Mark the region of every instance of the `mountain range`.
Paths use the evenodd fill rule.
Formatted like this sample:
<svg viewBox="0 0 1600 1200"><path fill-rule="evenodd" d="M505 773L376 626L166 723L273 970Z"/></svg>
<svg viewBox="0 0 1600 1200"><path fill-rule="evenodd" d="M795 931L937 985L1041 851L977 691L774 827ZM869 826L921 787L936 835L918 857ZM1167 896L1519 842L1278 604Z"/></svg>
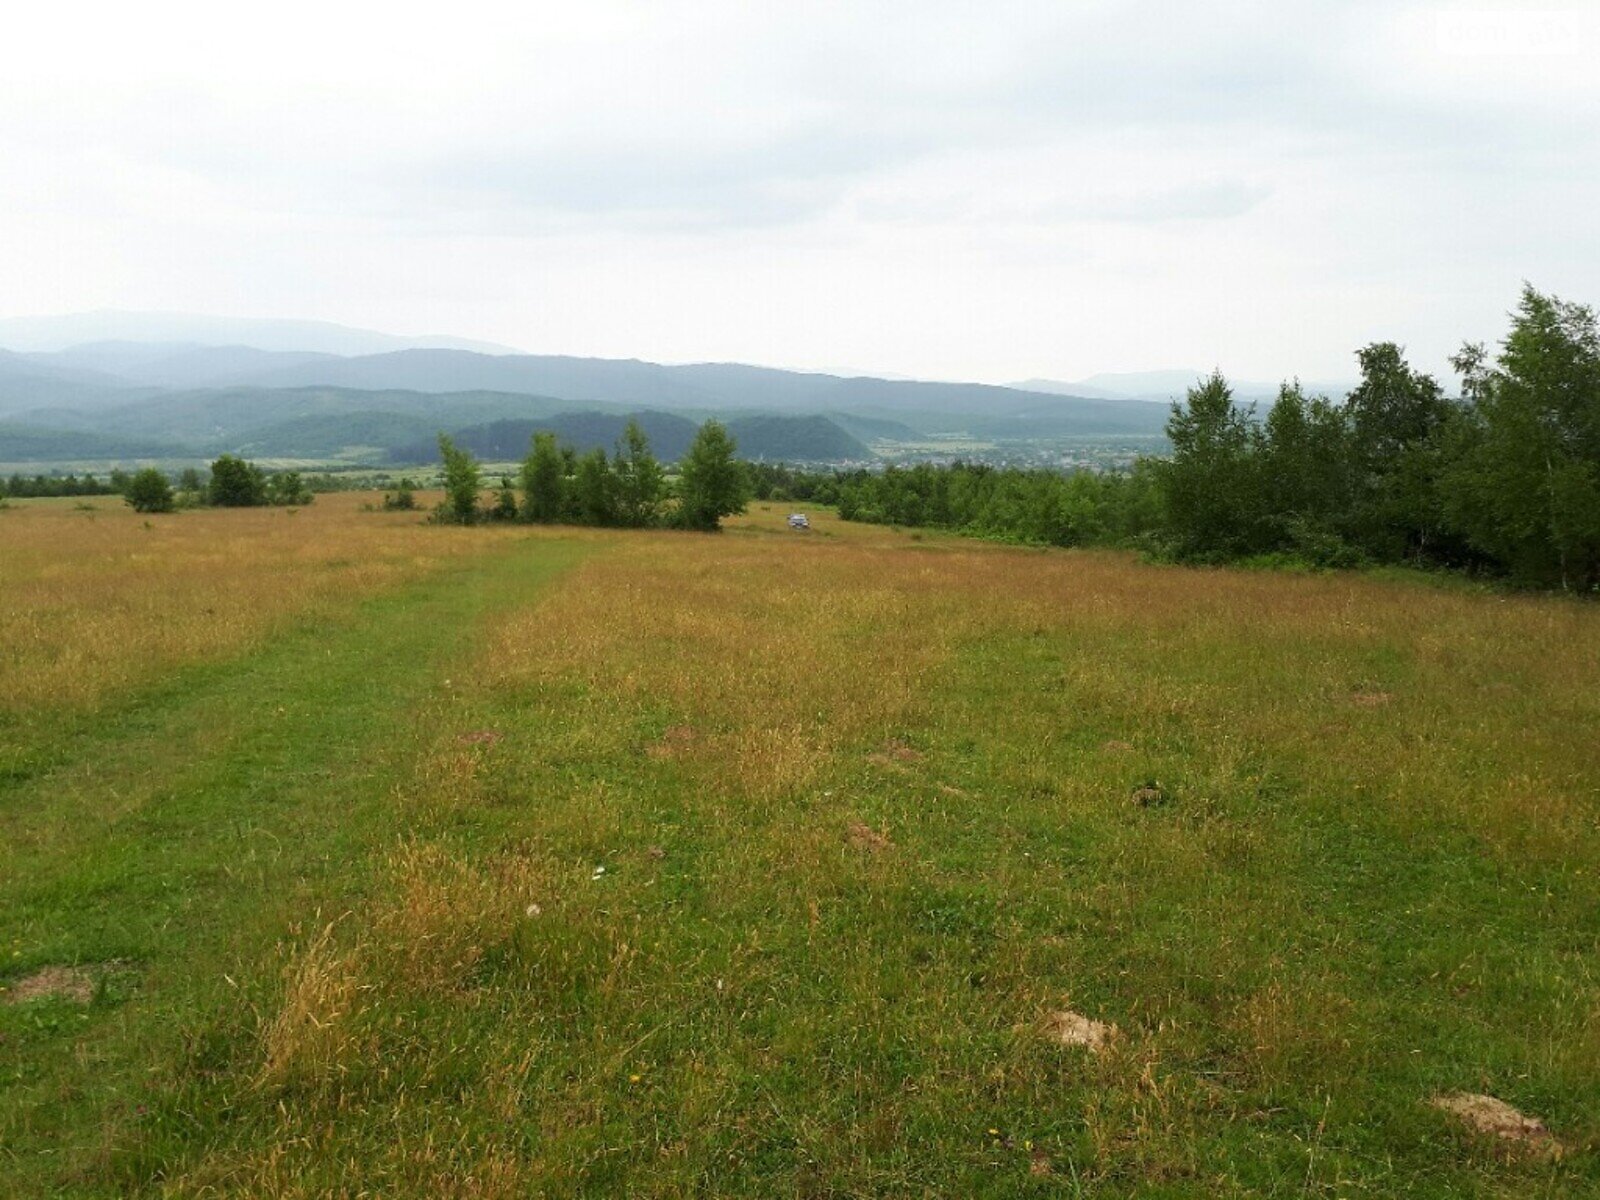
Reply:
<svg viewBox="0 0 1600 1200"><path fill-rule="evenodd" d="M1167 414L1163 404L1035 389L791 371L733 363L670 365L644 361L527 354L445 338L408 339L314 322L254 321L101 313L0 321L0 379L0 463L69 461L129 456L199 457L227 451L268 458L378 463L428 460L439 430L504 451L513 432L526 447L525 425L562 418L574 442L621 422L628 413L649 415L671 449L685 428L713 414L731 422L746 456L813 462L868 460L878 445L962 438L1000 441L1159 436ZM57 345L84 331L113 333L172 332L176 338L118 336Z"/></svg>
<svg viewBox="0 0 1600 1200"><path fill-rule="evenodd" d="M1007 385L1016 389L1048 394L1114 400L1139 400L1165 403L1182 399L1189 389L1211 373L1194 369L1178 369L1142 372L1097 374L1078 381L1064 381L1036 378ZM1240 401L1259 402L1276 397L1281 384L1272 382L1228 379L1235 398ZM1353 381L1301 381L1307 395L1321 395L1342 399L1355 385Z"/></svg>

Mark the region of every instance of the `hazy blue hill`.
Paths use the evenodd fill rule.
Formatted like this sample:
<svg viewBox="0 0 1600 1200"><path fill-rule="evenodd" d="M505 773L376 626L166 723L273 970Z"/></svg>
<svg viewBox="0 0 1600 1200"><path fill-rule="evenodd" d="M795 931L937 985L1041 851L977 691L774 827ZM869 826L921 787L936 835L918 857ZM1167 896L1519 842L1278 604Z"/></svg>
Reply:
<svg viewBox="0 0 1600 1200"><path fill-rule="evenodd" d="M1086 382L1071 382L1041 378L1030 378L1005 385L1018 390L1038 392L1051 395L1074 396L1090 399L1127 399L1132 398L1126 393L1107 388L1098 387Z"/></svg>
<svg viewBox="0 0 1600 1200"><path fill-rule="evenodd" d="M903 442L920 440L924 435L922 431L905 422L891 419L867 417L857 414L834 411L826 414L827 418L856 438L864 442L880 439Z"/></svg>
<svg viewBox="0 0 1600 1200"><path fill-rule="evenodd" d="M865 461L875 457L865 444L827 416L805 416L752 415L731 418L726 425L737 443L740 457L749 460L778 461L791 463Z"/></svg>
<svg viewBox="0 0 1600 1200"><path fill-rule="evenodd" d="M653 453L665 460L675 459L687 448L697 428L694 422L675 414L656 412L613 414L593 412L565 412L542 418L502 420L448 431L455 443L480 458L491 461L521 460L529 453L532 436L537 432L553 432L560 442L582 453L597 447L611 451L622 435L629 418L637 421L651 441ZM430 436L396 448L390 456L397 463L425 463L439 460L436 438Z"/></svg>
<svg viewBox="0 0 1600 1200"><path fill-rule="evenodd" d="M268 458L326 459L353 458L374 462L386 461L389 450L396 446L429 438L437 430L438 422L418 416L388 411L366 411L298 417L253 431L244 440L228 448L238 454Z"/></svg>
<svg viewBox="0 0 1600 1200"><path fill-rule="evenodd" d="M301 365L270 371L254 377L251 382L272 387L323 385L367 389L403 389L433 392L481 390L528 393L587 403L600 402L632 406L699 407L716 404L718 400L670 377L670 368L640 361L587 359L558 356L487 355L445 350L409 350L394 353Z"/></svg>
<svg viewBox="0 0 1600 1200"><path fill-rule="evenodd" d="M62 351L33 353L26 356L30 361L44 365L93 369L135 384L183 389L234 384L239 380L271 370L314 363L338 356L311 351L265 350L247 346L213 346L184 343L159 343L124 341L106 341L75 346Z"/></svg>
<svg viewBox="0 0 1600 1200"><path fill-rule="evenodd" d="M549 431L581 453L597 448L611 451L623 434L628 419L636 420L649 438L653 452L665 462L682 458L697 432L697 423L679 415L654 410L625 415L593 412L566 412L548 418L506 420L450 431L454 442L488 461L519 460L527 455L534 432ZM834 462L870 459L871 451L827 418L759 415L731 418L726 424L742 458L795 462ZM438 460L436 440L427 437L397 448L389 456L395 463L423 463Z"/></svg>
<svg viewBox="0 0 1600 1200"><path fill-rule="evenodd" d="M325 386L364 389L409 389L434 392L484 389L545 395L587 405L599 401L645 409L804 412L846 410L895 419L910 419L919 414L1041 414L1070 420L1085 434L1144 432L1159 428L1166 415L1147 405L1027 392L989 385L842 377L732 364L661 365L642 361L523 355L484 355L458 351L410 350L382 355L323 360L278 368L255 375L248 382L267 387Z"/></svg>
<svg viewBox="0 0 1600 1200"><path fill-rule="evenodd" d="M87 343L112 341L254 347L263 350L311 351L339 355L368 355L406 348L425 347L464 349L493 354L516 352L511 348L477 340L438 335L401 336L313 320L245 318L174 313L106 310L92 312L0 319L0 347L29 351L56 351Z"/></svg>
<svg viewBox="0 0 1600 1200"><path fill-rule="evenodd" d="M67 406L90 408L125 402L149 392L129 388L126 381L111 375L93 370L36 362L26 356L0 350L0 414L11 415L31 409Z"/></svg>
<svg viewBox="0 0 1600 1200"><path fill-rule="evenodd" d="M1149 401L1167 403L1182 399L1190 388L1210 373L1194 369L1169 369L1153 371L1098 374L1076 383L1034 378L1011 386L1053 394ZM1229 383L1237 400L1258 402L1276 397L1280 384L1276 382L1230 378ZM1348 380L1301 381L1307 395L1324 395L1341 400L1356 384Z"/></svg>
<svg viewBox="0 0 1600 1200"><path fill-rule="evenodd" d="M196 446L232 445L248 439L269 428L309 418L329 419L360 414L369 427L372 414L384 412L421 419L436 430L518 416L538 417L561 410L565 402L546 397L492 392L437 394L402 391L366 391L322 387L283 389L240 387L164 394L102 414L97 428ZM351 438L344 444L367 444Z"/></svg>
<svg viewBox="0 0 1600 1200"><path fill-rule="evenodd" d="M173 448L163 444L130 437L100 434L91 431L47 428L21 423L0 421L0 463L63 462L111 459L133 460L174 457Z"/></svg>

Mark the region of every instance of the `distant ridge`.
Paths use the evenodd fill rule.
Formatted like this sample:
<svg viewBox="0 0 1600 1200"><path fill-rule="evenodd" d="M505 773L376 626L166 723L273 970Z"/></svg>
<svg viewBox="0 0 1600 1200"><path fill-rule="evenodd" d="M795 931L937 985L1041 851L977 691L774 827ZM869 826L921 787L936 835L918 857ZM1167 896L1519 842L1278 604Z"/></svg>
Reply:
<svg viewBox="0 0 1600 1200"><path fill-rule="evenodd" d="M590 421L573 425L573 441L590 427L608 430L598 443L614 440L616 419L629 411L678 418L663 424L662 437L676 439L683 424L716 415L738 429L741 452L751 457L813 462L859 462L879 455L979 452L985 442L1006 443L1006 454L1049 457L1037 441L1080 443L1084 439L1161 438L1168 414L1166 404L1057 391L980 384L828 374L723 362L681 364L511 352L448 339L407 339L319 322L194 318L173 314L95 313L0 321L0 341L34 349L0 351L0 461L91 458L112 444L167 447L174 457L228 451L311 461L383 461L403 446L409 455L431 454L432 433L586 413ZM527 429L507 427L485 435L526 441Z"/></svg>
<svg viewBox="0 0 1600 1200"><path fill-rule="evenodd" d="M314 320L210 316L165 312L106 311L0 319L0 347L16 351L54 352L89 343L112 341L170 343L218 346L243 346L263 350L309 351L337 355L362 355L409 348L434 348L468 350L490 354L518 353L513 348L492 343L443 335L401 336Z"/></svg>
<svg viewBox="0 0 1600 1200"><path fill-rule="evenodd" d="M1168 369L1145 372L1101 373L1074 382L1037 378L1018 382L1009 386L1057 395L1167 403L1182 399L1190 388L1211 372L1192 369ZM1281 383L1228 378L1235 397L1245 401L1270 399L1277 395ZM1355 386L1353 381L1301 381L1307 395L1324 395L1340 400Z"/></svg>

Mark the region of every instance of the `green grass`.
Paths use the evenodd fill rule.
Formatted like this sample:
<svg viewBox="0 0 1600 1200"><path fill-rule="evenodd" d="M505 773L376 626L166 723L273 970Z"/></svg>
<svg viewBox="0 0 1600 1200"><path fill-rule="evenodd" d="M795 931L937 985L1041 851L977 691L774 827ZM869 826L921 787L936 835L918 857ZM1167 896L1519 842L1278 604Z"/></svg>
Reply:
<svg viewBox="0 0 1600 1200"><path fill-rule="evenodd" d="M898 1196L1580 1196L1600 1193L1599 766L1593 753L1600 623L1591 607L1396 581L1154 567L1115 555L1022 551L824 523L817 537L788 536L776 509L718 538L655 534L512 542L231 662L198 667L93 719L61 715L30 770L0 791L6 847L0 883L16 977L46 962L118 962L87 1011L62 1002L1 1008L0 1179L14 1195ZM1488 1091L1544 1118L1566 1149L1554 1159L1470 1135L1427 1102L1451 1090ZM1119 1028L1103 1055L1052 1043L1045 1022L1066 1006Z"/></svg>
<svg viewBox="0 0 1600 1200"><path fill-rule="evenodd" d="M151 1161L192 1133L193 1113L164 1130L146 1119L164 1074L198 1051L196 1017L238 1005L233 979L255 967L283 932L318 911L342 912L368 887L370 853L402 832L392 797L456 666L469 662L486 612L522 599L580 556L578 545L544 541L493 561L449 568L426 582L355 606L344 622L293 628L259 654L197 667L89 718L73 713L27 728L36 743L28 768L0 781L0 894L7 973L15 979L47 963L116 963L87 1012L58 1001L0 1009L0 1033L10 1051L0 1073L0 1173L9 1195L46 1194L52 1186L115 1195L130 1169L118 1143L132 1129Z"/></svg>

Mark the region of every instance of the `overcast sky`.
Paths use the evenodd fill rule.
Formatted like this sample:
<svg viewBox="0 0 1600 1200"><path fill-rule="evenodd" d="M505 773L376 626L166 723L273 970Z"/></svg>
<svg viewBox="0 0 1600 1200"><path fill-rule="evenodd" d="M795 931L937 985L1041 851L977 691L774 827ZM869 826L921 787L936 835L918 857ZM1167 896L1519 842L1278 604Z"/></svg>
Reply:
<svg viewBox="0 0 1600 1200"><path fill-rule="evenodd" d="M398 332L470 335L540 352L869 369L937 379L1079 378L1092 372L1217 365L1239 377L1347 377L1357 345L1398 339L1431 370L1464 338L1496 339L1523 279L1577 301L1600 302L1600 3L1545 7L1346 2L751 3L457 3L91 4L59 0L10 10L0 53L0 317L109 307L316 318Z"/></svg>

